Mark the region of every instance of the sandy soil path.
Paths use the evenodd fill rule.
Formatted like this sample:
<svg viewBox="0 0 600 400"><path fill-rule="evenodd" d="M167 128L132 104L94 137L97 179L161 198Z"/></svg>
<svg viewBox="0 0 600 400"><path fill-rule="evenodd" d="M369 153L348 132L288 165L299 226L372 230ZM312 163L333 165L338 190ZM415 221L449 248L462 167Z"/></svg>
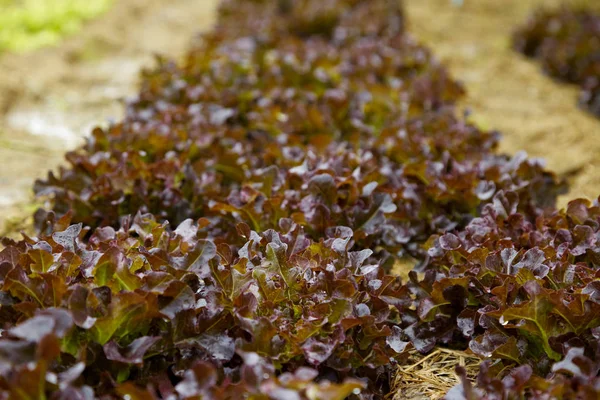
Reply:
<svg viewBox="0 0 600 400"><path fill-rule="evenodd" d="M600 122L576 107L577 92L577 87L557 83L541 73L538 65L510 50L510 36L515 27L523 23L534 8L541 5L553 6L558 0L464 0L462 6L453 5L451 0L405 0L410 24L409 30L420 40L432 48L434 53L449 66L453 74L464 82L469 93L465 103L473 112L474 120L486 127L500 130L504 134L500 150L511 153L524 149L530 156L545 158L550 169L569 178L572 191L561 199L561 206L574 197L596 198L600 193Z"/></svg>
<svg viewBox="0 0 600 400"><path fill-rule="evenodd" d="M77 35L68 39L58 47L44 49L25 55L5 55L0 58L0 158L2 162L0 170L0 232L10 230L12 225L31 213L32 185L35 179L44 176L47 170L55 168L62 161L64 152L79 146L92 127L112 119L119 119L123 113L122 100L136 94L140 68L152 65L155 53L175 57L183 53L196 33L211 28L219 0L119 0L107 14L90 23Z"/></svg>

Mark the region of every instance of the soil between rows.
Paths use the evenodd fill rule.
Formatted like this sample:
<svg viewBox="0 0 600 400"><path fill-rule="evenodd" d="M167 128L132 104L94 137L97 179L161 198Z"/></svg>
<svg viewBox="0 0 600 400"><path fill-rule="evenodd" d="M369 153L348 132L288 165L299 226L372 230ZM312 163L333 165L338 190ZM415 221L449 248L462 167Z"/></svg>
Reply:
<svg viewBox="0 0 600 400"><path fill-rule="evenodd" d="M405 2L408 14L409 31L428 46L450 69L453 75L466 85L468 95L463 105L472 112L473 120L488 129L496 129L502 132L500 151L511 154L524 150L531 156L545 159L549 169L567 178L570 184L570 192L560 199L559 206L564 206L570 200L578 197L597 198L600 193L600 121L577 107L578 87L559 83L541 73L539 65L511 50L511 33L524 22L535 8L542 6L552 7L562 2L555 0L464 0L462 6L455 5L449 0L409 0ZM593 5L593 1L571 0L575 2Z"/></svg>

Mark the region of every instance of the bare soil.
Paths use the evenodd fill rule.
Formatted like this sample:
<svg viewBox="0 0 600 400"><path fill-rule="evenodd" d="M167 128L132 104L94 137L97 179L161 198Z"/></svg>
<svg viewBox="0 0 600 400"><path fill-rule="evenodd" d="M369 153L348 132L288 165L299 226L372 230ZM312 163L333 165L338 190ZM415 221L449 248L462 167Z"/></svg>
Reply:
<svg viewBox="0 0 600 400"><path fill-rule="evenodd" d="M87 24L79 34L66 40L57 47L42 49L25 55L7 54L0 57L0 157L2 164L0 171L0 232L10 230L32 211L32 186L35 179L44 176L49 169L54 169L62 162L64 153L79 146L92 127L122 116L124 99L137 93L138 73L143 67L152 66L156 54L177 57L183 53L195 35L211 27L214 20L218 0L120 0L106 14Z"/></svg>
<svg viewBox="0 0 600 400"><path fill-rule="evenodd" d="M464 0L461 7L450 0L405 0L410 24L409 30L432 50L466 86L468 94L465 104L473 113L473 120L486 128L499 130L504 134L500 150L511 154L524 149L531 157L539 157L546 160L548 168L567 178L571 186L571 191L560 199L559 205L563 206L571 199L579 197L597 198L600 192L600 121L577 107L578 87L559 83L544 75L537 64L519 55L511 49L511 35L515 28L526 21L527 17L537 6L555 6L559 0ZM570 0L594 6L595 0Z"/></svg>

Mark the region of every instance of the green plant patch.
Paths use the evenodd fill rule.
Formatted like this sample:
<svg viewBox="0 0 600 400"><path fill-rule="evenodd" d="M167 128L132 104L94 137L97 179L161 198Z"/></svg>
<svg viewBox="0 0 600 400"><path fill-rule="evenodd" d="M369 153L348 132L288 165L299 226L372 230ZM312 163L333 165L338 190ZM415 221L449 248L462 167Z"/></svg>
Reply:
<svg viewBox="0 0 600 400"><path fill-rule="evenodd" d="M0 0L0 51L23 52L58 43L63 37L78 31L84 22L100 15L112 5L113 0Z"/></svg>

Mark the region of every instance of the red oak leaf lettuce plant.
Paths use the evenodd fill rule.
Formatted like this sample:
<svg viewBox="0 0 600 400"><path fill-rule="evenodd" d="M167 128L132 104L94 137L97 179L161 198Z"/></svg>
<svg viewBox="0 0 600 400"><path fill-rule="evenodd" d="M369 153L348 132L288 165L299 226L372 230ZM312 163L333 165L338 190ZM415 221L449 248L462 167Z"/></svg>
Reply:
<svg viewBox="0 0 600 400"><path fill-rule="evenodd" d="M289 391L297 398L320 399L342 399L363 392L385 392L387 372L384 367L401 355L408 343L402 340L397 324L406 289L397 278L385 274L380 266L370 262L370 250L353 251L352 229L335 226L318 243L308 239L299 225L288 219L280 220L279 231L268 230L261 234L240 223L237 233L245 244L238 251L221 241L203 239L208 220L186 220L173 231L150 216L138 214L133 218L125 218L119 231L107 226L88 233L80 224L68 226L68 216L56 222L54 233L16 242L6 241L0 256L0 278L2 282L2 322L0 392L11 398L86 398L129 394L134 398L232 398L253 393L254 398L284 398Z"/></svg>
<svg viewBox="0 0 600 400"><path fill-rule="evenodd" d="M518 210L518 196L512 192L496 194L493 202L485 207L481 217L473 219L464 230L431 237L429 244L430 257L423 280L412 274L411 290L416 296L417 304L410 316L403 316L405 329L415 347L425 352L438 343L466 348L487 361L470 396L489 398L581 398L574 394L600 393L600 381L597 377L600 346L600 306L598 284L600 257L600 207L583 200L572 201L564 211L547 213L530 222ZM560 388L563 382L571 386ZM466 390L468 385L464 384L461 390Z"/></svg>

